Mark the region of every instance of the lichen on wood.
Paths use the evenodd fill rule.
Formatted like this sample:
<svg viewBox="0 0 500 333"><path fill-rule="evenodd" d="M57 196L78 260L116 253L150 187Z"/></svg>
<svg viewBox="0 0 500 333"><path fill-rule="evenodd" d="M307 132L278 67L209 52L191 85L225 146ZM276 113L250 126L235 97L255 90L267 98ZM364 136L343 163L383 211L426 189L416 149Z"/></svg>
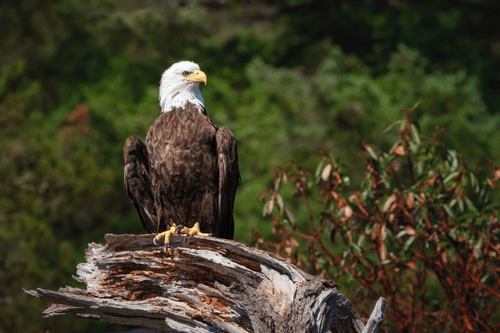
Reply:
<svg viewBox="0 0 500 333"><path fill-rule="evenodd" d="M364 323L354 311L350 302L331 281L309 275L271 253L255 249L233 241L209 237L193 237L184 241L184 236L172 236L170 249L166 251L152 244L153 235L120 235L106 234L106 246L91 243L86 251L86 262L78 265L76 280L85 284L87 290L69 287L62 288L57 292L41 289L25 291L30 295L55 302L43 311L42 316L47 317L71 313L77 316L96 319L128 326L143 327L158 331L173 332L357 332L376 332L385 315L385 301L381 299L377 314L370 317L370 327L365 327Z"/></svg>

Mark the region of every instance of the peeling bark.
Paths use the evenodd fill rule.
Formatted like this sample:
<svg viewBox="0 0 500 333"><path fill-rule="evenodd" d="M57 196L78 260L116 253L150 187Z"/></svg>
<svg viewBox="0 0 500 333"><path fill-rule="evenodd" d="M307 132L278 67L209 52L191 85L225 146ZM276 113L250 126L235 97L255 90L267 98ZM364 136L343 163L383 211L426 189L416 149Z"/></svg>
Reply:
<svg viewBox="0 0 500 333"><path fill-rule="evenodd" d="M80 317L91 318L124 325L148 328L153 331L172 332L302 332L376 333L385 315L385 301L381 298L366 327L353 310L351 302L339 292L335 284L327 280L309 275L275 255L228 240L209 237L194 237L183 243L183 236L172 236L170 251L163 251L152 244L153 235L120 235L106 234L106 246L91 243L86 251L86 263L78 264L76 280L85 284L87 290L67 286L56 292L40 289L25 291L30 295L55 302L43 311L42 316L47 317L71 313Z"/></svg>

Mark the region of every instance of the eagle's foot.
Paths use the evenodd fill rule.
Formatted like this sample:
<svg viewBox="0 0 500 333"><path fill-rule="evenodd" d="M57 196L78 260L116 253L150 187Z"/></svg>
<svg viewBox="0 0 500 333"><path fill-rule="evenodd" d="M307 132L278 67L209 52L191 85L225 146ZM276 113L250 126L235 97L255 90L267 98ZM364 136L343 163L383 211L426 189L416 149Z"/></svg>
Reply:
<svg viewBox="0 0 500 333"><path fill-rule="evenodd" d="M153 239L153 243L157 246L160 244L156 243L163 237L164 237L165 250L169 250L170 241L170 237L175 234L185 234L184 242L186 239L192 237L193 235L204 236L211 236L211 233L205 233L201 232L200 226L197 221L192 228L188 228L182 225L177 226L176 224L172 224L172 226L167 230L163 232L158 233Z"/></svg>
<svg viewBox="0 0 500 333"><path fill-rule="evenodd" d="M187 231L188 227L187 229L184 225L181 224L181 225L176 226L175 230L175 234L180 235L181 235L183 230L186 229ZM183 242L186 242L188 236L189 235L185 233L184 236Z"/></svg>
<svg viewBox="0 0 500 333"><path fill-rule="evenodd" d="M189 238L193 236L193 235L204 236L211 236L211 234L201 232L200 226L198 222L196 222L192 228L189 228L185 227L180 230L179 233L186 234Z"/></svg>
<svg viewBox="0 0 500 333"><path fill-rule="evenodd" d="M153 242L155 245L159 245L156 241L162 239L160 238L164 237L164 240L165 248L168 250L170 242L170 237L174 234L178 232L177 229L178 227L174 224L173 224L170 229L167 230L159 233L154 237Z"/></svg>

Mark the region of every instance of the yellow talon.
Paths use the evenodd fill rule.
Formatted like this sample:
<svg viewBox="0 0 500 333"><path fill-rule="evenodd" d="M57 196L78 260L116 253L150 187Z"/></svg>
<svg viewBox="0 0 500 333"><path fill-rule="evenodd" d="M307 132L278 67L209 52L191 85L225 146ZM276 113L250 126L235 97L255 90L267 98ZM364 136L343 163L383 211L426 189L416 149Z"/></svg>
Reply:
<svg viewBox="0 0 500 333"><path fill-rule="evenodd" d="M176 228L176 224L172 224L171 228L163 232L157 234L154 239L154 243L156 244L156 240L160 240L163 236L164 238L164 243L168 246L170 242L170 238L175 232Z"/></svg>
<svg viewBox="0 0 500 333"><path fill-rule="evenodd" d="M206 236L210 236L210 234L201 232L200 226L198 222L196 222L192 228L186 228L186 227L181 230L181 233L184 233L189 235L189 237L194 236L192 235Z"/></svg>
<svg viewBox="0 0 500 333"><path fill-rule="evenodd" d="M164 237L164 243L168 250L170 242L170 237L175 234L187 234L187 237L192 237L193 235L206 236L211 236L211 234L201 232L200 226L197 221L192 228L183 227L183 228L179 230L182 225L178 227L174 224L167 230L163 232L159 233L153 238L153 243L158 246L157 241Z"/></svg>

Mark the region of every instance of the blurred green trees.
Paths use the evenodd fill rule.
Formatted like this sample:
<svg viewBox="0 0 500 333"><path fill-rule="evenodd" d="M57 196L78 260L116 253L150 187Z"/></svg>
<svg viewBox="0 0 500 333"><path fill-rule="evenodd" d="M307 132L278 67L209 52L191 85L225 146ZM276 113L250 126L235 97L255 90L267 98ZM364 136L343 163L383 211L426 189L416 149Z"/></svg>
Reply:
<svg viewBox="0 0 500 333"><path fill-rule="evenodd" d="M416 5L404 0L382 5L377 2L288 1L277 5L271 2L205 1L72 1L42 2L31 0L21 2L7 1L0 3L0 18L5 29L0 40L0 246L0 331L99 331L120 330L99 323L67 317L43 321L39 313L45 303L25 296L21 288L56 288L63 285L78 285L71 277L89 242L103 242L103 233L142 233L135 210L123 192L121 154L125 138L135 134L143 138L158 113L158 84L161 73L174 62L187 59L197 62L208 75L208 86L201 89L210 115L218 125L230 127L238 141L243 184L236 201L236 241L248 242L251 229L259 229L263 236L270 234L272 225L262 218L259 193L269 185L271 165L293 160L310 169L318 163L320 149L329 149L348 164L354 176L361 179L364 167L358 163L357 138L388 151L395 134L381 132L402 115L402 109L420 99L421 103L414 116L423 133L432 133L435 126L446 127L442 140L449 148L458 148L471 163L486 157L498 161L499 117L496 106L498 98L491 83L498 82L499 47L493 38L500 28L491 21L492 1L461 2L425 1Z"/></svg>

